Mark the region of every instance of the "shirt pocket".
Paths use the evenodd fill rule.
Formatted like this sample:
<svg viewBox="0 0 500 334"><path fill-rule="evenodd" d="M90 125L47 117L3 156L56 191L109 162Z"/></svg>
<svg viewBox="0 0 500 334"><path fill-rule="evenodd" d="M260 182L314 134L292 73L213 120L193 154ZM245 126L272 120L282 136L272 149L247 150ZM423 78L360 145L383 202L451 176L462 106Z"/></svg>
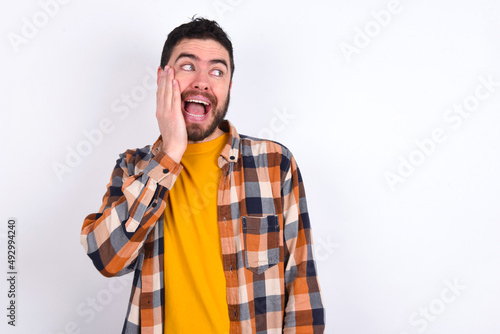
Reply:
<svg viewBox="0 0 500 334"><path fill-rule="evenodd" d="M242 216L242 222L244 245L245 249L244 254L245 267L249 270L257 274L261 274L268 269L279 263L279 235L280 230L278 216L276 215L270 215L266 216Z"/></svg>

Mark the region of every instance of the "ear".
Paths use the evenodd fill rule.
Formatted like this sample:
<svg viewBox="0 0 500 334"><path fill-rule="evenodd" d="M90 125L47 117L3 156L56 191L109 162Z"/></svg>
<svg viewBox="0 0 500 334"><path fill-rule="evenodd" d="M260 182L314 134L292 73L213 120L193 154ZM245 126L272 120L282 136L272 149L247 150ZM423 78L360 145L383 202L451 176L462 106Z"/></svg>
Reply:
<svg viewBox="0 0 500 334"><path fill-rule="evenodd" d="M232 86L233 81L231 79L230 85L229 92L231 92Z"/></svg>

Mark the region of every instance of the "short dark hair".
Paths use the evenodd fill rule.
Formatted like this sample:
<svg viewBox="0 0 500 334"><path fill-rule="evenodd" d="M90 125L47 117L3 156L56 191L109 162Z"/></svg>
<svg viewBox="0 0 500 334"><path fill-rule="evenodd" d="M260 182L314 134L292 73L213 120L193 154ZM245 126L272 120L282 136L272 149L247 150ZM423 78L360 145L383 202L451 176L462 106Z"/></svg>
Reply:
<svg viewBox="0 0 500 334"><path fill-rule="evenodd" d="M219 43L227 50L230 59L231 79L232 79L235 67L234 64L232 43L227 35L217 22L203 18L197 18L193 17L190 22L182 24L170 32L164 45L161 58L160 65L162 69L165 67L170 59L172 52L175 46L184 39L199 39L206 40L208 39L213 40Z"/></svg>

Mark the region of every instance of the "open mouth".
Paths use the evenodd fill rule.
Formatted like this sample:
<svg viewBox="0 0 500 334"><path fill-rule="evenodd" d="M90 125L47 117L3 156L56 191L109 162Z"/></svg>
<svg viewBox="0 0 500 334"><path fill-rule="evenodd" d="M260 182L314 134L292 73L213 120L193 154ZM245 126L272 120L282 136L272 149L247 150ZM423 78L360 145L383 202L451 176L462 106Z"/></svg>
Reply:
<svg viewBox="0 0 500 334"><path fill-rule="evenodd" d="M211 108L212 107L210 102L201 99L195 98L191 98L184 100L183 107L184 112L188 115L192 117L198 118L202 118L210 112Z"/></svg>

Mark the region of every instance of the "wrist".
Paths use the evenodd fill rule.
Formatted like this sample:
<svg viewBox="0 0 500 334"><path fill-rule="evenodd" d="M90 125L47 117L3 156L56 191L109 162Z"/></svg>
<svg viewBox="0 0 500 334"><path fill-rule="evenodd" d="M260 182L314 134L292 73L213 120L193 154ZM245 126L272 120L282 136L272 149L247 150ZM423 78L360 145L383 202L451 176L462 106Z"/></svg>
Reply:
<svg viewBox="0 0 500 334"><path fill-rule="evenodd" d="M162 150L168 156L177 163L180 163L182 156L183 156L184 150L180 150L178 149L176 150L169 147L163 147Z"/></svg>

